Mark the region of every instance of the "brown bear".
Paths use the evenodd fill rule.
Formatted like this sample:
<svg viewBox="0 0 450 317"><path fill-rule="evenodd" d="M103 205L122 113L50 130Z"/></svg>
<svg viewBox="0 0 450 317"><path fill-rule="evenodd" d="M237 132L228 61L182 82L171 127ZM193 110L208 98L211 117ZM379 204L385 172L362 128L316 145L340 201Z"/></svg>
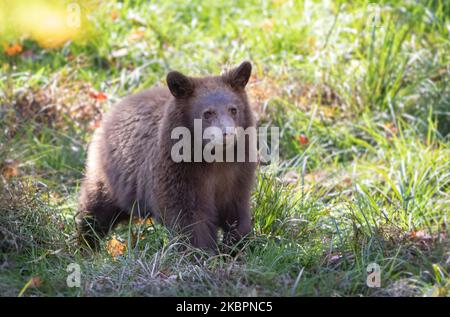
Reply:
<svg viewBox="0 0 450 317"><path fill-rule="evenodd" d="M256 125L248 100L245 88L251 74L251 64L244 61L241 65L222 75L198 78L186 76L176 71L169 72L166 79L169 87L154 87L126 98L116 105L104 118L95 133L89 146L85 177L81 184L78 213L76 219L80 239L92 247L98 246L98 238L105 236L114 225L135 216L143 218L151 217L186 237L193 246L205 249L216 249L218 228L222 229L225 245L232 245L251 232L250 195L255 176L256 162L249 159L249 151L255 150L251 141L245 144L245 160L207 162L203 158L199 161L177 161L173 159L172 148L179 140L173 139L172 131L179 126L194 132L194 120L201 120L203 133L209 127L219 128L228 144L223 143L224 153L236 146L239 135L234 135L235 128L247 129ZM193 132L191 145L199 141ZM205 141L201 139L201 148L205 148Z"/></svg>

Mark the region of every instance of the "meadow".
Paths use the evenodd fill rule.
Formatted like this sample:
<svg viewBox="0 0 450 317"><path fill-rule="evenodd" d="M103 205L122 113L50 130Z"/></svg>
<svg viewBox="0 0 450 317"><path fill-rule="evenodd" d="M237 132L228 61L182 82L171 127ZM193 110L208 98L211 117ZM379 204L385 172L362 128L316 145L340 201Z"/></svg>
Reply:
<svg viewBox="0 0 450 317"><path fill-rule="evenodd" d="M0 4L0 198L0 296L450 296L450 249L448 225L450 210L450 2L443 0L382 1L371 5L368 0L340 1L249 0L245 1L72 1L80 4L84 31L66 42L64 35L39 33L24 34L13 24L13 1ZM123 97L156 84L164 85L167 72L174 69L190 75L217 74L247 59L254 65L248 91L259 125L280 127L280 161L258 167L256 185L252 194L253 232L237 255L220 254L212 256L192 248L182 253L177 249L179 239L151 221L124 224L105 238L98 253L78 246L74 237L77 197L85 163L87 145L103 114ZM81 287L68 287L66 280L70 263L81 266ZM380 268L380 287L367 286L368 269L373 262ZM38 6L52 1L35 1Z"/></svg>

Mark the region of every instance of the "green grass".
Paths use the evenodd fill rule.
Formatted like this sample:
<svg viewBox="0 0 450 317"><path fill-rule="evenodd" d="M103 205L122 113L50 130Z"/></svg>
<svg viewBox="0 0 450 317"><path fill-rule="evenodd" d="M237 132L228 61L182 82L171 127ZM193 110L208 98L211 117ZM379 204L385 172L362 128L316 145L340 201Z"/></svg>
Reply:
<svg viewBox="0 0 450 317"><path fill-rule="evenodd" d="M374 20L373 10L368 1L330 2L277 1L166 1L157 4L144 1L119 1L101 5L92 12L89 38L52 49L44 49L31 39L21 41L25 51L31 50L32 57L0 55L0 163L2 167L0 205L0 295L47 296L163 295L250 296L450 296L450 257L448 223L450 212L450 39L450 5L445 1L379 2L380 18ZM141 224L123 225L108 237L96 253L80 249L74 241L76 201L88 143L96 120L123 96L164 81L165 74L173 68L189 74L218 73L223 67L237 64L246 58L253 61L255 71L248 89L260 124L281 127L280 162L260 167L252 198L254 232L238 256L223 255L211 256L190 248L183 252L177 250L179 240L157 225ZM81 266L81 288L67 288L66 268L72 262ZM368 264L374 262L381 266L381 288L369 288L366 284ZM108 252L107 244L113 237L128 246L123 255L113 258ZM93 91L103 91L109 98L103 102L95 101L89 94ZM31 278L39 278L38 285L23 288ZM136 30L143 33L137 41L129 38ZM308 144L301 144L298 139L302 133L308 137ZM114 57L119 49L125 49L123 57ZM117 12L117 20L112 20L111 11ZM15 41L14 37L4 35L4 40Z"/></svg>

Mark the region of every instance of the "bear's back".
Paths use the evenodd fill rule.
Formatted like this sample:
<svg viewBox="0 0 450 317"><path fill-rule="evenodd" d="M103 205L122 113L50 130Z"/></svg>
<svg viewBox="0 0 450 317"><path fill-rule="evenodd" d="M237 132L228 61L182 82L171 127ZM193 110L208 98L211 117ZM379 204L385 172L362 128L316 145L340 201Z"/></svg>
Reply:
<svg viewBox="0 0 450 317"><path fill-rule="evenodd" d="M104 118L99 132L102 136L97 144L101 147L101 158L106 180L113 194L121 208L130 209L135 202L145 198L145 187L149 185L144 182L152 179L152 175L145 175L151 171L151 164L157 161L158 149L159 126L163 117L165 106L171 95L167 88L154 87L125 98L115 106L111 110Z"/></svg>

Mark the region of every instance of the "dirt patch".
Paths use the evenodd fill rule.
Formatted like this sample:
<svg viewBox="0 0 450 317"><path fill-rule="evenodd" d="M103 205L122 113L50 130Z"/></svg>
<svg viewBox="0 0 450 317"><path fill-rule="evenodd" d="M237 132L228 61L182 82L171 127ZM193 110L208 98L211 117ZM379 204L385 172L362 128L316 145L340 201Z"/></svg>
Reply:
<svg viewBox="0 0 450 317"><path fill-rule="evenodd" d="M329 85L325 83L314 84L306 82L296 78L288 78L285 76L273 77L264 75L264 76L253 75L251 79L248 91L252 103L252 107L257 117L258 121L264 121L270 118L270 102L277 99L280 99L294 105L301 110L306 112L311 111L314 105L318 105L318 115L326 119L330 119L344 116L349 114L348 106L338 92Z"/></svg>
<svg viewBox="0 0 450 317"><path fill-rule="evenodd" d="M10 134L16 130L17 126L23 123L35 123L57 129L61 131L66 131L68 126L74 126L80 129L91 130L95 129L101 119L103 109L102 108L107 98L104 93L94 91L93 86L89 83L78 81L74 81L67 77L61 75L57 75L46 85L28 90L17 94L12 102L12 107L13 111L8 116L7 124Z"/></svg>

